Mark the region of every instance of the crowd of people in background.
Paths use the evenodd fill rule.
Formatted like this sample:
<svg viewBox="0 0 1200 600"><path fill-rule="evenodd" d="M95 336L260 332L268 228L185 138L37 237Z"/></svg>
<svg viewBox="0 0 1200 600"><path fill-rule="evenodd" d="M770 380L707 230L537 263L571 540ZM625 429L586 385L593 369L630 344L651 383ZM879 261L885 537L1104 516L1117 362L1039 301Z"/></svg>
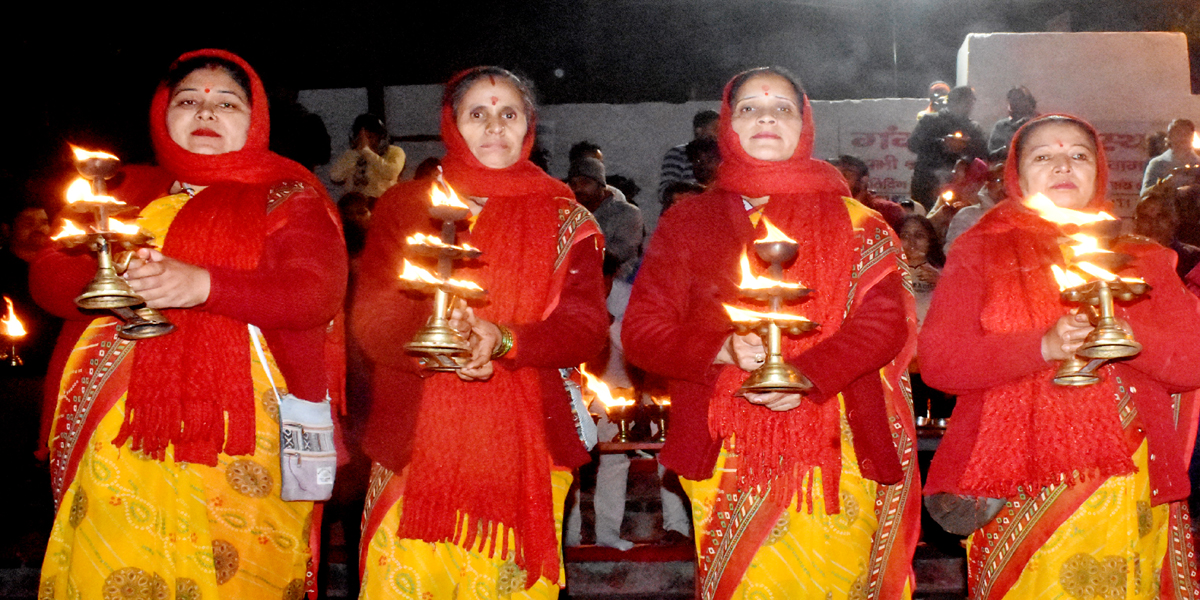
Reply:
<svg viewBox="0 0 1200 600"><path fill-rule="evenodd" d="M43 597L64 598L75 587L171 586L177 598L258 597L256 585L293 599L313 584L306 552L312 506L282 502L268 491L281 478L278 461L253 462L255 438L278 439L278 415L265 408L278 376L313 401L330 393L347 455L326 520L339 520L353 543L363 522L359 567L364 599L479 584L506 597L553 598L564 582L560 546L581 543L579 514L564 513L573 470L589 459L568 400L572 368L583 363L612 388L672 394L674 411L659 469L680 475L687 496L662 488L663 540L698 547L698 588L706 598L728 598L752 588L789 597L912 597L911 558L920 531L917 428L947 435L926 484L930 511L949 532L969 537L970 584L978 597L1032 597L1050 590L1081 598L1104 594L1088 578L1107 568L1112 597L1195 597L1195 561L1178 555L1189 490L1195 511L1200 477L1196 424L1170 420L1191 408L1174 395L1200 387L1200 355L1190 349L1200 327L1200 159L1194 122L1178 118L1153 139L1132 226L1113 248L1130 256L1155 291L1148 300L1121 306L1121 319L1146 346L1141 357L1114 365L1094 388L1060 388L1049 384L1055 365L1072 357L1096 323L1060 304L1047 265L1063 262L1055 230L1021 204L1040 192L1061 208L1091 214L1107 209L1107 163L1100 138L1085 120L1041 113L1032 91L1019 85L1006 92L1007 113L988 133L970 117L977 98L970 87L935 82L907 141L915 163L909 195L891 196L871 190L869 165L861 156L813 157L813 114L799 79L777 67L747 71L729 82L720 109L695 113L692 140L671 147L662 158L659 181L638 184L607 169L603 148L583 139L571 146L564 179L549 177L536 147L536 104L528 80L494 66L467 70L448 83L440 114L446 156L423 161L405 181L406 156L376 114L355 118L346 151L329 166L332 202L309 169L266 150L266 96L254 70L228 52L186 54L158 88L152 119L159 170L134 171L116 194L143 210L138 223L167 241L130 259L128 278L166 311L182 330L125 357L123 341L69 303L95 263L57 251L49 236L53 216L37 201L7 207L1 228L0 285L28 330L17 384L5 389L5 421L23 423L18 477L36 489L49 461L55 491L28 503L32 518L12 533L26 562L38 560L37 529L53 530L42 578ZM429 375L403 346L429 316L429 300L406 292L397 279L407 234L430 229L423 211L432 185L457 188L472 212L456 235L483 250L484 260L462 271L489 289L489 303L450 306L449 323L469 344L456 372ZM757 333L735 333L721 302L737 304L738 254L765 231L767 220L796 239L804 257L781 272L818 290L804 312L822 324L810 337L785 337L783 354L810 388L803 394L737 392L769 350ZM628 456L598 455L595 543L627 551L634 543L621 538ZM120 499L164 507L156 518L171 525L130 542L169 558L159 563L119 544ZM178 519L214 522L189 544L209 553L215 574L180 559ZM215 522L219 511L279 524L269 553L243 527ZM1007 516L1035 522L1036 538L1002 566L989 563L1010 552ZM225 373L191 392L171 366ZM87 360L115 361L118 378L97 383L81 367ZM133 492L81 464L105 464L142 488ZM97 386L95 415L82 410L72 386ZM247 234L227 239L202 227L208 220ZM60 446L76 416L88 437ZM198 505L177 494L180 481L208 497ZM617 432L596 404L602 442ZM195 401L204 414L181 407L172 393ZM254 355L249 340L265 340L270 353ZM1096 509L1097 493L1120 499ZM227 478L238 496L215 490Z"/></svg>

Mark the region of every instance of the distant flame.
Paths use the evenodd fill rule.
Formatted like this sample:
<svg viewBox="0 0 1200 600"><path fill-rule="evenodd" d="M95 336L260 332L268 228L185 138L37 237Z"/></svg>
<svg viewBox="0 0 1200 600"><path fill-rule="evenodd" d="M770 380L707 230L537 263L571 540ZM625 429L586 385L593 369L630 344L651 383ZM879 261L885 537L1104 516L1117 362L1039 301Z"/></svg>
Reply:
<svg viewBox="0 0 1200 600"><path fill-rule="evenodd" d="M433 206L438 206L443 205L458 208L468 208L468 206L460 200L452 188L447 185L446 189L450 191L448 195L442 190L440 184L434 183L431 192L431 198Z"/></svg>
<svg viewBox="0 0 1200 600"><path fill-rule="evenodd" d="M402 273L400 275L400 279L412 281L416 281L428 283L434 285L438 285L442 283L438 277L405 259Z"/></svg>
<svg viewBox="0 0 1200 600"><path fill-rule="evenodd" d="M954 193L952 190L948 190L941 195L942 199L948 202L954 199Z"/></svg>
<svg viewBox="0 0 1200 600"><path fill-rule="evenodd" d="M1200 150L1200 132L1194 132L1192 140L1192 147L1196 150Z"/></svg>
<svg viewBox="0 0 1200 600"><path fill-rule="evenodd" d="M800 289L800 283L791 283L774 280L766 277L753 275L750 265L747 253L744 249L741 256L741 267L742 279L739 285L739 289L767 289L776 287L790 289Z"/></svg>
<svg viewBox="0 0 1200 600"><path fill-rule="evenodd" d="M1057 265L1051 265L1052 272L1061 291L1084 285L1086 282L1083 278L1076 274L1067 270L1062 269Z"/></svg>
<svg viewBox="0 0 1200 600"><path fill-rule="evenodd" d="M963 133L960 131L956 131L953 135L953 137L957 138L961 138L963 137Z"/></svg>
<svg viewBox="0 0 1200 600"><path fill-rule="evenodd" d="M57 240L68 237L72 237L82 235L86 235L86 232L78 228L72 221L64 220L63 230L51 237L52 240Z"/></svg>
<svg viewBox="0 0 1200 600"><path fill-rule="evenodd" d="M606 409L621 406L629 406L635 403L633 399L623 398L614 398L610 390L606 384L591 374L581 367L580 371L584 377L585 385L604 405Z"/></svg>
<svg viewBox="0 0 1200 600"><path fill-rule="evenodd" d="M9 297L4 296L5 303L7 304L7 316L2 320L4 327L4 336L11 338L19 338L26 335L26 331L19 319L16 317L13 303Z"/></svg>
<svg viewBox="0 0 1200 600"><path fill-rule="evenodd" d="M1098 213L1085 212L1059 207L1040 192L1024 200L1024 205L1035 211L1045 220L1058 224L1071 224L1080 225L1095 222L1117 220L1111 215L1102 211Z"/></svg>
<svg viewBox="0 0 1200 600"><path fill-rule="evenodd" d="M794 243L796 242L776 227L764 216L762 220L765 226L767 232L764 237L755 241L755 243L790 242Z"/></svg>
<svg viewBox="0 0 1200 600"><path fill-rule="evenodd" d="M91 187L88 181L82 178L76 178L70 185L66 192L66 198L69 203L73 203L85 201L96 202L100 202L112 204L126 204L110 196L96 196L92 194Z"/></svg>
<svg viewBox="0 0 1200 600"><path fill-rule="evenodd" d="M104 158L108 159L119 160L116 156L100 151L90 151L71 145L72 152L74 153L75 160L81 162L93 158Z"/></svg>
<svg viewBox="0 0 1200 600"><path fill-rule="evenodd" d="M442 241L439 237L418 232L407 237L406 242L411 245L423 245L436 248L454 248L455 246L449 245ZM475 248L465 243L457 247L467 250L475 250Z"/></svg>
<svg viewBox="0 0 1200 600"><path fill-rule="evenodd" d="M777 313L769 312L765 313L747 310L722 303L731 320L736 323L750 323L763 320L771 319L781 322L809 322L805 317L783 313Z"/></svg>

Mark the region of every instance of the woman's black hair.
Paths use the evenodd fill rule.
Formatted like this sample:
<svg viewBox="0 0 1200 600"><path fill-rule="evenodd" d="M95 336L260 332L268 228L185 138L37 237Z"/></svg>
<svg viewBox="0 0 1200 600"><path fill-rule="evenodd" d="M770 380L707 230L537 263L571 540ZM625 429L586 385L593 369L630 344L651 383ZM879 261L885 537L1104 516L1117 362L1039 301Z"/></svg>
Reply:
<svg viewBox="0 0 1200 600"><path fill-rule="evenodd" d="M806 95L804 88L797 77L785 68L777 66L768 66L751 69L738 74L732 79L728 103L731 108L735 105L740 89L746 81L755 76L767 74L774 74L788 81L792 86L797 95L797 101L800 105L801 112L803 109L803 99Z"/></svg>
<svg viewBox="0 0 1200 600"><path fill-rule="evenodd" d="M905 226L911 222L919 225L926 234L929 243L929 247L926 253L926 261L930 264L939 269L944 267L946 259L942 245L941 237L934 226L926 216L914 214L909 214L901 220L896 229L897 236L900 236Z"/></svg>
<svg viewBox="0 0 1200 600"><path fill-rule="evenodd" d="M235 83L239 85L248 103L253 102L249 75L241 66L231 61L222 58L210 56L198 56L174 64L168 72L165 78L165 82L168 89L173 91L192 72L203 69L216 69L224 72L233 79Z"/></svg>
<svg viewBox="0 0 1200 600"><path fill-rule="evenodd" d="M532 84L527 78L521 77L505 69L495 66L481 66L469 70L452 85L447 86L444 93L443 104L449 104L454 114L457 115L462 99L473 84L485 77L497 77L505 79L517 90L523 101L527 120L532 120L536 115L536 97Z"/></svg>
<svg viewBox="0 0 1200 600"><path fill-rule="evenodd" d="M1028 139L1034 131L1048 124L1068 124L1076 126L1087 134L1093 145L1093 150L1099 149L1100 143L1091 126L1079 119L1064 115L1046 115L1032 120L1019 130L1018 134L1012 142L1015 146L1017 161L1021 157Z"/></svg>

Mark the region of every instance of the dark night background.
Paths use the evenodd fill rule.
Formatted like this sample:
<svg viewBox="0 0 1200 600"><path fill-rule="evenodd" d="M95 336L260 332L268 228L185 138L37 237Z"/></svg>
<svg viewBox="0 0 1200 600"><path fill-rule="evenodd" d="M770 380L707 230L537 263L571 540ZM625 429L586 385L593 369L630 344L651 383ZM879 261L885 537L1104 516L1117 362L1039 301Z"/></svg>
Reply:
<svg viewBox="0 0 1200 600"><path fill-rule="evenodd" d="M117 15L84 18L75 5L42 3L26 21L11 20L2 44L9 56L4 101L10 151L0 174L10 193L55 193L70 175L65 142L112 150L131 163L151 159L144 120L153 86L173 58L186 50L223 46L254 64L270 90L437 84L457 70L478 64L499 64L533 77L544 103L714 100L731 74L752 66L780 64L799 74L814 100L922 96L930 80L954 81L957 51L967 33L1053 31L1178 31L1188 34L1194 93L1200 92L1200 0L542 0L479 3L434 1L430 2L332 2L264 7L238 2L155 4L152 12L113 8ZM1080 56L1080 68L1089 68L1086 56Z"/></svg>

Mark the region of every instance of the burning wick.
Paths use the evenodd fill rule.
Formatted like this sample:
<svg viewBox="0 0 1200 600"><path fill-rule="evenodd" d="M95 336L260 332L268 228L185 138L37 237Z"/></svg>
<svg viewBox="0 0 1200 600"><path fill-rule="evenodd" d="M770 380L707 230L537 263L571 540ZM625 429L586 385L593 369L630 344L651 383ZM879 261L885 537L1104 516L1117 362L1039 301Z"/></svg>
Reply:
<svg viewBox="0 0 1200 600"><path fill-rule="evenodd" d="M612 408L628 406L635 404L635 400L621 397L614 398L610 390L606 384L591 374L581 367L580 370L584 377L586 387L595 394L597 398L601 400L607 410Z"/></svg>
<svg viewBox="0 0 1200 600"><path fill-rule="evenodd" d="M76 161L83 161L94 158L118 160L118 157L101 151L90 151L71 145L70 145Z"/></svg>
<svg viewBox="0 0 1200 600"><path fill-rule="evenodd" d="M454 190L447 185L448 194L442 190L440 185L434 182L431 192L431 201L434 206L448 206L465 209L470 208L459 199Z"/></svg>
<svg viewBox="0 0 1200 600"><path fill-rule="evenodd" d="M744 249L741 255L741 265L742 279L738 287L742 289L768 289L772 288L791 289L801 289L801 284L775 280L762 276L755 276L752 273L747 253ZM766 238L759 240L756 242L763 242Z"/></svg>
<svg viewBox="0 0 1200 600"><path fill-rule="evenodd" d="M1038 213L1041 218L1056 224L1068 224L1081 225L1095 222L1117 220L1113 216L1105 212L1092 213L1063 208L1056 205L1047 197L1040 192L1024 200L1025 206Z"/></svg>
<svg viewBox="0 0 1200 600"><path fill-rule="evenodd" d="M70 185L67 190L65 195L68 203L87 202L92 202L105 203L117 205L123 205L124 203L110 196L97 196L92 194L90 182L82 178L76 178Z"/></svg>
<svg viewBox="0 0 1200 600"><path fill-rule="evenodd" d="M2 320L4 327L4 336L11 339L16 338L21 338L25 336L27 332L20 321L15 314L13 302L8 296L3 296L7 307L7 316Z"/></svg>
<svg viewBox="0 0 1200 600"><path fill-rule="evenodd" d="M63 230L51 237L51 239L56 241L65 238L86 235L86 232L78 228L72 221L64 220Z"/></svg>
<svg viewBox="0 0 1200 600"><path fill-rule="evenodd" d="M751 323L759 321L772 320L783 323L800 322L809 322L805 317L783 313L769 312L764 313L739 308L723 303L722 305L727 312L731 320L736 323Z"/></svg>

